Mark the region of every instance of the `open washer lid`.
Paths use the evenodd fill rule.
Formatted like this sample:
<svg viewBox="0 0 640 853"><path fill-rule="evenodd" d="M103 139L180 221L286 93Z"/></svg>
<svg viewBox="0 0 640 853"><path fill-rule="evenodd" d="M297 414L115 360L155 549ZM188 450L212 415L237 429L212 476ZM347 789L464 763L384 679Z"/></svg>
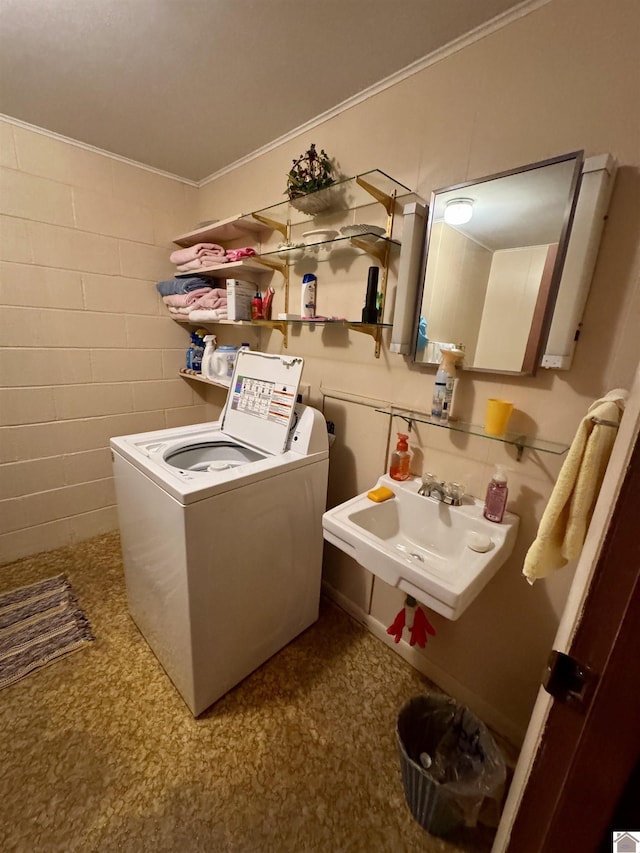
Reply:
<svg viewBox="0 0 640 853"><path fill-rule="evenodd" d="M302 358L262 353L240 349L236 358L234 370L226 402L220 421L222 431L237 440L271 454L278 454L285 450L291 424L304 362Z"/></svg>

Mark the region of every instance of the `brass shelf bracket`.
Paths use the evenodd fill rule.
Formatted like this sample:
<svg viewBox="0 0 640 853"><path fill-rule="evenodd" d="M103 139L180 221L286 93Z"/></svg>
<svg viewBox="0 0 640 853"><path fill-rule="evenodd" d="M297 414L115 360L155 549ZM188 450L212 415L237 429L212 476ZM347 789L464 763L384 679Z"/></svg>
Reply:
<svg viewBox="0 0 640 853"><path fill-rule="evenodd" d="M355 247L364 251L368 254L374 257L382 263L385 263L385 259L388 255L388 246L385 242L381 245L377 242L372 241L356 237L350 237L350 243Z"/></svg>
<svg viewBox="0 0 640 853"><path fill-rule="evenodd" d="M288 224L277 221L263 215L254 212L252 214L253 218L270 228L279 232L286 240L288 236Z"/></svg>
<svg viewBox="0 0 640 853"><path fill-rule="evenodd" d="M380 326L373 324L356 324L348 323L348 328L353 331L368 335L374 338L376 346L375 347L375 358L379 358L380 355L382 330Z"/></svg>
<svg viewBox="0 0 640 853"><path fill-rule="evenodd" d="M375 199L383 205L389 216L392 216L395 203L395 197L383 192L358 175L355 180L359 185Z"/></svg>
<svg viewBox="0 0 640 853"><path fill-rule="evenodd" d="M284 276L286 272L287 268L287 264L277 261L273 259L262 256L256 256L255 260L262 265L270 269L274 270L278 272Z"/></svg>
<svg viewBox="0 0 640 853"><path fill-rule="evenodd" d="M288 325L286 321L272 320L254 320L251 324L258 326L274 329L280 332L283 337L283 345L286 350L288 347Z"/></svg>

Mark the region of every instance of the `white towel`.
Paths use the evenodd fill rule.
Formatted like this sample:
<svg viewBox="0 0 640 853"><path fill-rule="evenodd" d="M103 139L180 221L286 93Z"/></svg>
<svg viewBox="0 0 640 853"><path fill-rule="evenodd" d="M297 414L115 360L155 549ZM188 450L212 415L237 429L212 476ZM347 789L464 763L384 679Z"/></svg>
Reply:
<svg viewBox="0 0 640 853"><path fill-rule="evenodd" d="M580 554L609 459L617 431L615 427L595 422L594 418L618 424L629 393L623 389L615 389L593 403L580 424L542 517L536 538L528 550L522 572L531 585L538 579L548 576L552 571L562 567Z"/></svg>

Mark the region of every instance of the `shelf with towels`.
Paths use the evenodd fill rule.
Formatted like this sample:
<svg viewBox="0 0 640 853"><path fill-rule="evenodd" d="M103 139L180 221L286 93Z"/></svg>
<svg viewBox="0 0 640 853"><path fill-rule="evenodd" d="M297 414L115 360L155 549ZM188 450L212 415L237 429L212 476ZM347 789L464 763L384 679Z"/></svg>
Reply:
<svg viewBox="0 0 640 853"><path fill-rule="evenodd" d="M254 275L264 275L271 271L273 267L267 266L259 261L257 257L248 257L240 260L221 264L213 264L209 266L187 271L174 273L176 278L186 277L201 276L226 279L235 277L234 273L237 274L242 272L248 270Z"/></svg>
<svg viewBox="0 0 640 853"><path fill-rule="evenodd" d="M533 436L529 436L514 432L507 432L500 436L493 436L486 433L483 426L456 420L450 420L444 423L439 419L433 417L429 414L392 406L375 408L377 412L393 417L398 417L405 421L410 429L413 423L421 423L440 428L472 435L515 446L517 450L517 461L521 460L524 449L528 449L556 455L562 455L570 449L568 444L550 441Z"/></svg>

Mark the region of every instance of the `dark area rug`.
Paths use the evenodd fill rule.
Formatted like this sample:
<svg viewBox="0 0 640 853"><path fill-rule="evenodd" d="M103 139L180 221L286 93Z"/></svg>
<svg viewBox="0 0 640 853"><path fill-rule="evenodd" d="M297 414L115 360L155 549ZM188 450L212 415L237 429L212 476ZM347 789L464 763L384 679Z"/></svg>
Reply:
<svg viewBox="0 0 640 853"><path fill-rule="evenodd" d="M0 688L13 684L27 675L83 647L94 639L89 623L77 602L67 578L62 574L0 594Z"/></svg>

